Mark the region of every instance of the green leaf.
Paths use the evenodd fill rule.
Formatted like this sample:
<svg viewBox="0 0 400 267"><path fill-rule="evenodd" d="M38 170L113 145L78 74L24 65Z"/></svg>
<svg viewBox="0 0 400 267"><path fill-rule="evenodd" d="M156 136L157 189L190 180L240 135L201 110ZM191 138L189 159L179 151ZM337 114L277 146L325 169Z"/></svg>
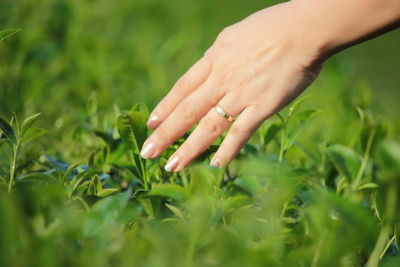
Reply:
<svg viewBox="0 0 400 267"><path fill-rule="evenodd" d="M388 223L400 222L400 213L397 212L400 205L400 199L398 196L400 192L400 184L398 184L396 180L395 182L389 180L384 182L380 183L376 191L374 199L374 207L379 220L384 221Z"/></svg>
<svg viewBox="0 0 400 267"><path fill-rule="evenodd" d="M218 182L216 174L215 169L214 170L208 167L200 166L202 165L196 165L198 166L193 166L190 170L190 184L189 189L191 194L197 194L195 195L201 194L208 195L213 192L214 185L217 186L216 182Z"/></svg>
<svg viewBox="0 0 400 267"><path fill-rule="evenodd" d="M338 183L336 188L336 192L339 194L340 193L349 185L348 181L346 177L341 177L341 178Z"/></svg>
<svg viewBox="0 0 400 267"><path fill-rule="evenodd" d="M59 181L55 178L52 176L42 173L32 173L27 175L19 177L16 182L16 184L21 183L44 183L59 184Z"/></svg>
<svg viewBox="0 0 400 267"><path fill-rule="evenodd" d="M0 137L0 149L1 147L1 146L7 142L9 140L5 139L4 139Z"/></svg>
<svg viewBox="0 0 400 267"><path fill-rule="evenodd" d="M95 195L103 189L98 174L94 175L90 182L87 190L89 195Z"/></svg>
<svg viewBox="0 0 400 267"><path fill-rule="evenodd" d="M101 197L105 197L119 191L119 189L117 188L108 188L100 190L97 194L97 196Z"/></svg>
<svg viewBox="0 0 400 267"><path fill-rule="evenodd" d="M281 124L275 123L274 122L268 129L264 136L264 145L268 145L275 137L277 134L281 129Z"/></svg>
<svg viewBox="0 0 400 267"><path fill-rule="evenodd" d="M143 114L147 117L149 116L149 111L147 107L144 103L139 103L135 105L131 110L132 111L136 111Z"/></svg>
<svg viewBox="0 0 400 267"><path fill-rule="evenodd" d="M40 137L49 133L49 131L43 128L33 127L34 128L29 128L24 135L23 140L26 143L28 143L34 140L35 139Z"/></svg>
<svg viewBox="0 0 400 267"><path fill-rule="evenodd" d="M150 218L153 218L154 216L154 211L152 203L150 199L140 198L138 200L140 204L143 208L144 210Z"/></svg>
<svg viewBox="0 0 400 267"><path fill-rule="evenodd" d="M81 163L76 163L78 164L70 165L63 175L63 180L65 181ZM76 173L78 172L76 171L75 171Z"/></svg>
<svg viewBox="0 0 400 267"><path fill-rule="evenodd" d="M94 204L88 215L85 219L83 223L82 228L84 236L97 236L102 233L105 236L106 232L121 226L126 220L137 216L140 210L137 206L129 205L129 201L131 192L127 191L128 192L113 195L109 197L101 199ZM131 214L126 218L126 213L123 211L127 211Z"/></svg>
<svg viewBox="0 0 400 267"><path fill-rule="evenodd" d="M17 143L17 137L15 132L12 127L6 120L1 117L0 118L0 128L8 139L14 144L16 145Z"/></svg>
<svg viewBox="0 0 400 267"><path fill-rule="evenodd" d="M376 158L376 162L380 168L378 178L381 180L397 180L399 176L400 170L400 143L396 141L389 140L385 140L379 148L378 153Z"/></svg>
<svg viewBox="0 0 400 267"><path fill-rule="evenodd" d="M362 150L364 153L366 151L369 143L370 141L370 154L372 154L376 149L381 142L384 141L386 136L387 136L388 126L385 124L377 124L375 125L368 125L364 126L360 134L360 142Z"/></svg>
<svg viewBox="0 0 400 267"><path fill-rule="evenodd" d="M38 113L31 116L24 120L23 124L22 122L20 137L23 138L25 134L32 126L39 117L41 114L42 113Z"/></svg>
<svg viewBox="0 0 400 267"><path fill-rule="evenodd" d="M61 173L65 173L67 170L69 166L70 165L64 162L63 162L57 158L52 156L46 155L48 156L46 156L51 166Z"/></svg>
<svg viewBox="0 0 400 267"><path fill-rule="evenodd" d="M73 186L69 194L69 196L72 196L81 184L83 182L90 178L90 177L94 175L98 175L100 172L100 171L93 169L89 169L89 170L79 173L70 183L71 186Z"/></svg>
<svg viewBox="0 0 400 267"><path fill-rule="evenodd" d="M111 151L114 151L118 146L121 140L119 139L121 138L115 139L113 138L112 134L99 130L93 130L93 133L97 136L101 138L105 143L109 145Z"/></svg>
<svg viewBox="0 0 400 267"><path fill-rule="evenodd" d="M98 213L102 215L104 215L104 217L113 217L118 213L122 211L126 206L128 202L129 198L129 193L128 192L124 193L123 193L112 196L112 197L100 200L93 206L92 211L94 213Z"/></svg>
<svg viewBox="0 0 400 267"><path fill-rule="evenodd" d="M249 143L246 143L243 148L243 150L247 153L251 155L256 155L258 152L257 148L253 145Z"/></svg>
<svg viewBox="0 0 400 267"><path fill-rule="evenodd" d="M249 198L248 196L242 195L238 195L236 196L230 197L225 200L222 204L222 210L224 215L232 212L243 206L248 202Z"/></svg>
<svg viewBox="0 0 400 267"><path fill-rule="evenodd" d="M178 209L180 208L174 206L167 203L166 204L165 203L166 207L178 217L183 220L184 218L182 210Z"/></svg>
<svg viewBox="0 0 400 267"><path fill-rule="evenodd" d="M400 250L400 223L396 223L394 228L395 242L396 245L399 250Z"/></svg>
<svg viewBox="0 0 400 267"><path fill-rule="evenodd" d="M327 152L328 157L338 171L343 175L350 181L355 178L360 167L362 161L361 156L356 153L351 149L347 147L340 145L335 145L328 147Z"/></svg>
<svg viewBox="0 0 400 267"><path fill-rule="evenodd" d="M158 196L170 198L178 201L182 201L186 200L189 196L189 194L185 188L179 185L175 184L154 184L151 190L147 195L152 196Z"/></svg>
<svg viewBox="0 0 400 267"><path fill-rule="evenodd" d="M307 100L311 97L310 95L308 96L303 97L296 101L290 106L288 116L288 120L294 115L299 107Z"/></svg>
<svg viewBox="0 0 400 267"><path fill-rule="evenodd" d="M6 29L8 30L4 30L0 31L0 42L4 40L14 34L20 31L22 29Z"/></svg>
<svg viewBox="0 0 400 267"><path fill-rule="evenodd" d="M301 123L303 123L307 121L318 112L318 110L312 109L307 109L299 112L294 115L293 119L295 119Z"/></svg>
<svg viewBox="0 0 400 267"><path fill-rule="evenodd" d="M360 185L358 188L358 190L370 189L374 189L379 187L378 184L374 183L367 183Z"/></svg>
<svg viewBox="0 0 400 267"><path fill-rule="evenodd" d="M128 148L134 151L134 153L138 154L143 144L147 137L147 133L146 116L138 111L132 111L128 114L118 116L117 124L119 133L123 141L127 144Z"/></svg>
<svg viewBox="0 0 400 267"><path fill-rule="evenodd" d="M250 176L245 176L243 177L239 177L234 180L234 184L240 187L246 191L254 195L260 193L262 189L262 186L260 182L256 177Z"/></svg>

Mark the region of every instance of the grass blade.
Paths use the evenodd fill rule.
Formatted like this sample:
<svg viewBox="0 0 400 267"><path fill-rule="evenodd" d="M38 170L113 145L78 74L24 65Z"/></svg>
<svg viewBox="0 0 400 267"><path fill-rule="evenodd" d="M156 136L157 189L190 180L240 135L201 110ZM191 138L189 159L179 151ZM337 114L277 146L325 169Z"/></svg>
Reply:
<svg viewBox="0 0 400 267"><path fill-rule="evenodd" d="M6 30L0 31L0 42L11 36L16 33L20 31L22 29L8 29Z"/></svg>

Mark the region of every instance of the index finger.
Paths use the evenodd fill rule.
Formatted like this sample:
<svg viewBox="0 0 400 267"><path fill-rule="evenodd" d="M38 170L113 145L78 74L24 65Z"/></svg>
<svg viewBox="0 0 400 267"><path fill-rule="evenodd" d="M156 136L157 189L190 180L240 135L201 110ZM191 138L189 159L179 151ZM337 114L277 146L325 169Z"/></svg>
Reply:
<svg viewBox="0 0 400 267"><path fill-rule="evenodd" d="M198 61L180 78L178 80L170 91L160 102L156 107L151 114L147 123L149 128L154 129L158 127L170 114L180 102L188 96L205 82L209 76L211 72L211 65L209 61L205 56Z"/></svg>

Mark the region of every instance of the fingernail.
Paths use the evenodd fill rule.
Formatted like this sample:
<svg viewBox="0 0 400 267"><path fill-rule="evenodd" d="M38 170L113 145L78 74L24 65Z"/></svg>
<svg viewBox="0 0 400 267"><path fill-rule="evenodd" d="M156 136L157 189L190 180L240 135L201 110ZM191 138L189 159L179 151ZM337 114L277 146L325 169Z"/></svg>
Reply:
<svg viewBox="0 0 400 267"><path fill-rule="evenodd" d="M147 126L152 129L158 126L159 122L159 117L156 115L151 115L147 123Z"/></svg>
<svg viewBox="0 0 400 267"><path fill-rule="evenodd" d="M155 152L155 148L154 143L150 143L148 144L144 147L143 148L140 153L141 157L147 159L151 157L154 153Z"/></svg>
<svg viewBox="0 0 400 267"><path fill-rule="evenodd" d="M175 156L173 158L169 160L165 166L165 170L169 172L170 172L177 166L178 162L178 158L179 157Z"/></svg>
<svg viewBox="0 0 400 267"><path fill-rule="evenodd" d="M213 158L210 163L210 165L214 167L219 167L217 168L221 167L221 163L219 159L215 158Z"/></svg>

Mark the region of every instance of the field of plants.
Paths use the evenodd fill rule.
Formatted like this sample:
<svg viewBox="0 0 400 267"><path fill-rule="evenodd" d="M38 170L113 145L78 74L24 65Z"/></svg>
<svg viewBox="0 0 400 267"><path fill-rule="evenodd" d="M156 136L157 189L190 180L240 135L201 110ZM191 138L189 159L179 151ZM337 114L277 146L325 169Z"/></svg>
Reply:
<svg viewBox="0 0 400 267"><path fill-rule="evenodd" d="M165 162L187 136L183 137L157 159L144 161L139 155L139 150L150 132L145 125L149 112L185 70L199 58L223 28L260 9L280 1L144 0L0 0L0 266L9 267L39 266L92 266L185 267L216 266L238 267L279 266L400 266L400 189L399 52L400 35L397 31L345 52L329 61L315 84L289 106L265 122L228 168L220 169L210 167L209 162L222 137L188 168L178 174L164 171Z"/></svg>

